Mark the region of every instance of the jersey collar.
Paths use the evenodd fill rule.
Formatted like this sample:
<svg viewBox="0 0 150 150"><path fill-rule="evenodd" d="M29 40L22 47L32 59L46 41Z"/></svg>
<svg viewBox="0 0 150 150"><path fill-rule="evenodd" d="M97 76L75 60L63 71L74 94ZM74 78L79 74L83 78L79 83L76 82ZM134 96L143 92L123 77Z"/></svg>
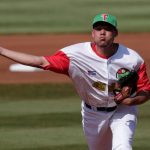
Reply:
<svg viewBox="0 0 150 150"><path fill-rule="evenodd" d="M109 59L111 56L108 57L104 55L100 54L96 51L96 44L95 43L91 43L91 47L94 52L95 53L97 53L95 54L104 59Z"/></svg>

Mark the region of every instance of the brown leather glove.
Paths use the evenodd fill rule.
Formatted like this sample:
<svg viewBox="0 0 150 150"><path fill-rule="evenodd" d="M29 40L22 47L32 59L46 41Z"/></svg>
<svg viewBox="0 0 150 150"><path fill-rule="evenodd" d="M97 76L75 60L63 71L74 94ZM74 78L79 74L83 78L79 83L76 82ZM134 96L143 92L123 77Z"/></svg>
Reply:
<svg viewBox="0 0 150 150"><path fill-rule="evenodd" d="M138 78L139 78L137 73L135 71L131 71L130 73L125 76L120 78L118 81L118 82L115 83L115 90L114 88L113 92L115 96L114 97L114 101L118 104L120 104L124 99L129 97L134 93L136 92L137 88L137 84Z"/></svg>

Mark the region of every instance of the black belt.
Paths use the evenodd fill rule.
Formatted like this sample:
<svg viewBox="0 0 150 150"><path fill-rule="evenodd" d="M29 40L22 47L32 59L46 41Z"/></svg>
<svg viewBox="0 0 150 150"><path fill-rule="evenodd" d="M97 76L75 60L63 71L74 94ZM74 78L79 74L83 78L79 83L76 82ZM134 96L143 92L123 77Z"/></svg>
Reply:
<svg viewBox="0 0 150 150"><path fill-rule="evenodd" d="M118 106L110 107L93 107L86 103L85 102L85 106L90 109L98 111L104 111L109 112L114 111L117 107Z"/></svg>

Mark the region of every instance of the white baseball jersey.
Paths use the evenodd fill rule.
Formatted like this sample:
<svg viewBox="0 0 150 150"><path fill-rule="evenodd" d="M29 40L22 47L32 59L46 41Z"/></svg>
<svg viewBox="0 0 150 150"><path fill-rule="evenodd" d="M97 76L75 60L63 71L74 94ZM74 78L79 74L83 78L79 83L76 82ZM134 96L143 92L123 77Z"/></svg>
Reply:
<svg viewBox="0 0 150 150"><path fill-rule="evenodd" d="M88 42L84 42L86 43L81 43L69 46L62 49L52 56L44 56L50 63L50 65L45 67L44 69L66 74L71 78L78 93L82 100L92 106L101 107L111 107L116 105L112 98L113 94L114 83L118 80L119 76L120 76L128 71L135 70L138 72L139 76L138 87L138 91L143 90L150 90L150 83L146 73L146 66L143 60L138 53L120 44L116 53L112 56L108 58L101 56L97 53L96 54L95 44Z"/></svg>

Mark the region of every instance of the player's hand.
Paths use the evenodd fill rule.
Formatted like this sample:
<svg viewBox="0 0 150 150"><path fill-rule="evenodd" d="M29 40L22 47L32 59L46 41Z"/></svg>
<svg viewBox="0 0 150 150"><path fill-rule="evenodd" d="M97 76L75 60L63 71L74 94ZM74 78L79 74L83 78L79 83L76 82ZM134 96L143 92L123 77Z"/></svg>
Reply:
<svg viewBox="0 0 150 150"><path fill-rule="evenodd" d="M3 50L2 46L1 48L0 46L0 56Z"/></svg>
<svg viewBox="0 0 150 150"><path fill-rule="evenodd" d="M117 104L119 104L123 102L123 100L124 100L130 96L131 94L131 92L132 88L128 86L126 86L122 88L121 91L115 93L114 100Z"/></svg>

